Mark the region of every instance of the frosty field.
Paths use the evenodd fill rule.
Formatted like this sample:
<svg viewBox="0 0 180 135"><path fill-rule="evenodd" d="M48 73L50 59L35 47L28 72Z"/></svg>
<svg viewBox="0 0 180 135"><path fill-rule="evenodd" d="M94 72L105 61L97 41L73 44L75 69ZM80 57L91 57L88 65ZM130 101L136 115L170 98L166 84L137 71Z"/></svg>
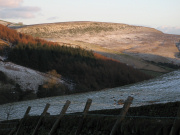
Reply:
<svg viewBox="0 0 180 135"><path fill-rule="evenodd" d="M180 70L179 70L164 75L154 79L131 85L120 87L103 90L94 92L90 92L86 93L70 95L53 97L34 100L19 102L14 103L12 104L8 104L0 105L0 120L5 120L7 116L7 112L11 105L12 109L10 119L22 118L28 106L31 106L32 108L30 112L30 115L40 115L45 107L46 103L50 103L50 107L48 111L51 115L59 114L61 110L62 107L66 101L66 100L70 100L71 102L70 106L68 109L67 113L78 112L82 112L84 108L84 106L88 98L92 98L92 104L90 108L90 110L96 110L107 109L120 108L124 105L118 105L118 100L124 100L129 96L135 97L134 98L132 106L137 106L150 104L161 103L180 101L179 96L180 98L180 88L179 90L180 82Z"/></svg>

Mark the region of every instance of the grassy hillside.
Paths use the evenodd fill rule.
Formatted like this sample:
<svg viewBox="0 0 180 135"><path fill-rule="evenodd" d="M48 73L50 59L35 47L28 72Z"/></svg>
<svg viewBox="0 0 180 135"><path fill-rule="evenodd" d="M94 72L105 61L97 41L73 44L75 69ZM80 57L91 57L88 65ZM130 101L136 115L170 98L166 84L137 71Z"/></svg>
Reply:
<svg viewBox="0 0 180 135"><path fill-rule="evenodd" d="M116 31L120 31L124 32L128 30L129 31L134 32L139 31L139 32L143 30L144 31L150 31L148 30L152 31L150 32L163 33L157 30L138 26L134 26L125 24L112 23L94 22L65 22L63 23L59 23L41 24L28 26L18 29L18 31L35 36L42 37L51 38L62 37L66 37L70 36L70 35L74 37L79 35L88 34L92 35L97 34L112 32Z"/></svg>
<svg viewBox="0 0 180 135"><path fill-rule="evenodd" d="M0 25L0 38L7 41L11 42L15 46L13 46L9 55L9 60L18 64L32 68L41 71L46 72L54 69L60 74L67 79L72 81L75 85L75 90L72 92L82 92L95 90L99 90L104 88L120 86L137 82L150 78L150 77L133 68L119 62L108 59L99 55L95 55L92 51L88 51L84 49L64 46L60 46L55 43L46 41L19 33L4 26Z"/></svg>
<svg viewBox="0 0 180 135"><path fill-rule="evenodd" d="M83 48L87 50L92 50L101 54L107 57L115 59L121 62L143 70L144 71L152 72L164 73L171 71L171 70L162 67L156 64L150 63L146 61L153 61L156 63L160 62L161 63L172 63L175 65L180 65L180 60L177 56L178 50L174 43L180 39L180 35L175 35L165 34L155 29L146 27L136 26L124 24L113 23L93 22L64 22L60 23L41 24L28 26L18 29L18 31L31 35L35 37L43 38L51 41L60 42L58 43L70 46L78 46Z"/></svg>
<svg viewBox="0 0 180 135"><path fill-rule="evenodd" d="M11 25L11 22L3 21L5 20L0 20L0 24L4 25L5 26L9 25L10 23Z"/></svg>

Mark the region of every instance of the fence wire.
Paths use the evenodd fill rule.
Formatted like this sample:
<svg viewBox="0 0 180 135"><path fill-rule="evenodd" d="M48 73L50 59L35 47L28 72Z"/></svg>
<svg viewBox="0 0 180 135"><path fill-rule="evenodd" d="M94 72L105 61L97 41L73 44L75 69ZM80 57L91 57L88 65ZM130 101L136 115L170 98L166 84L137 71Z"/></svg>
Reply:
<svg viewBox="0 0 180 135"><path fill-rule="evenodd" d="M28 106L27 104L26 104L19 106L12 106L17 104L9 104L9 111L8 108L7 110L8 106L1 106L0 113L0 124L2 124L1 120L2 121L8 120L7 119L7 115L9 115L10 119L13 115L17 115L12 119L17 119L16 116L21 116L17 118L19 119L23 118L25 112ZM118 100L112 99L109 103L105 102L105 103L96 102L92 102L92 104L90 108L90 111L109 109L119 109L123 107L124 103L125 100ZM81 114L72 114L78 112L82 112L84 108L85 104L85 102L72 101L69 107L66 115L72 115L81 116ZM52 115L58 115L60 112L62 108L65 103L65 99L64 101L57 102L53 102L52 105L50 100L49 103L51 104L48 112ZM171 102L167 100L141 101L134 100L131 105L131 107L133 107L145 105L153 105L157 104ZM45 103L41 104L30 104L30 105L32 108L30 111L30 116L34 116L41 115L42 112L45 106ZM151 116L134 116L128 115L125 117L130 118L137 118L156 119L180 119L179 117L169 117ZM97 114L88 114L88 116L92 116L109 117L119 117L119 115L115 115ZM99 106L100 108L100 109L98 108ZM22 109L23 108L25 109Z"/></svg>

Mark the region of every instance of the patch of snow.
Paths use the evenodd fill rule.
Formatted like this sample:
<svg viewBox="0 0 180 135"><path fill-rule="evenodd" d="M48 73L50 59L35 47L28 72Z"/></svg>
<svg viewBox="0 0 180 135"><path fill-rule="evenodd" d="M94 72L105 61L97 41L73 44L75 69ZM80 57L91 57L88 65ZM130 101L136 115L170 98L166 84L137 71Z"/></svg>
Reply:
<svg viewBox="0 0 180 135"><path fill-rule="evenodd" d="M43 84L49 77L50 79L50 76L44 73L36 71L37 70L33 70L29 68L28 68L18 65L15 64L11 62L4 62L0 61L0 71L4 72L8 77L14 80L20 85L22 89L27 89L32 90L36 92L38 90L38 86Z"/></svg>
<svg viewBox="0 0 180 135"><path fill-rule="evenodd" d="M130 96L134 97L133 104L130 106L138 106L150 104L155 103L164 103L171 102L180 101L179 96L180 98L180 88L179 90L180 82L180 70L179 70L164 75L160 77L147 81L131 85L120 87L108 89L100 91L90 92L86 93L61 96L46 98L20 102L13 103L14 108L15 112L14 113L11 117L11 119L20 118L22 118L28 106L32 106L32 110L30 111L30 115L39 115L41 114L46 103L50 103L51 105L48 111L51 115L54 115L59 114L62 108L66 101L66 100L70 100L71 102L70 106L67 113L78 112L82 112L84 108L86 102L88 98L91 98L93 102L90 108L90 110L97 110L106 109L121 108L123 105L116 104L118 100L126 100L127 97ZM6 118L6 114L4 110L11 104L3 104L5 105L0 105L0 119L4 119Z"/></svg>

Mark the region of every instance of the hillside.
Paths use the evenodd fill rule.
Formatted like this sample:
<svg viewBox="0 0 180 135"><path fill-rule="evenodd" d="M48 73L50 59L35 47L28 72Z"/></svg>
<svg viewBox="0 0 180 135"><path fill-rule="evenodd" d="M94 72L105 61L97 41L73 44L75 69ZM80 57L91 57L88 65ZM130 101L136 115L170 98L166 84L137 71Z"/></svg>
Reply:
<svg viewBox="0 0 180 135"><path fill-rule="evenodd" d="M17 64L37 70L43 72L47 72L53 70L57 71L57 73L63 76L67 80L74 84L74 91L66 91L62 94L68 94L80 92L85 92L98 90L111 87L115 87L133 83L145 80L151 78L151 77L143 73L138 70L126 65L114 60L110 59L98 54L78 47L74 47L60 46L56 43L47 41L20 33L18 33L14 30L8 28L0 24L0 38L13 44L9 47L8 60ZM47 90L45 88L40 87L41 90Z"/></svg>
<svg viewBox="0 0 180 135"><path fill-rule="evenodd" d="M32 90L33 92L37 92L39 85L40 85L44 84L47 80L51 78L52 77L48 74L40 72L37 71L29 68L14 64L15 63L9 62L2 62L1 60L0 65L0 71L1 71L6 74L9 78L13 80L20 85L23 90ZM59 82L63 82L63 81L59 79Z"/></svg>
<svg viewBox="0 0 180 135"><path fill-rule="evenodd" d="M180 58L177 57L179 51L175 45L176 42L180 39L180 35L173 35L165 34L155 29L146 27L128 25L126 24L111 23L93 22L65 22L63 23L40 24L36 25L28 26L18 29L18 31L37 37L43 38L52 41L58 42L61 44L73 46L79 46L88 50L92 50L101 54L108 57L115 59L139 69L156 71L159 72L166 72L169 70L163 67L150 63L149 61L174 64L180 65Z"/></svg>
<svg viewBox="0 0 180 135"><path fill-rule="evenodd" d="M13 28L18 28L23 26L23 23L22 22L16 23L6 21L2 20L0 20L0 24L6 26Z"/></svg>
<svg viewBox="0 0 180 135"><path fill-rule="evenodd" d="M29 100L38 98L37 94L39 87L39 86L43 86L45 84L50 80L55 80L56 82L54 83L59 84L66 86L70 84L66 84L68 83L62 80L63 79L52 75L53 74L39 72L35 70L25 67L15 64L11 62L6 62L0 61L0 104L3 104L13 102L21 101L25 100Z"/></svg>
<svg viewBox="0 0 180 135"><path fill-rule="evenodd" d="M13 24L11 22L7 22L7 21L0 20L0 24L4 25L5 26L10 25L8 24Z"/></svg>
<svg viewBox="0 0 180 135"><path fill-rule="evenodd" d="M180 70L176 71L174 71L157 78L142 82L135 84L119 87L97 91L78 94L76 94L46 98L35 100L19 102L13 104L15 113L10 117L13 119L22 118L27 107L27 106L31 106L32 108L32 112L31 110L30 115L39 115L41 114L46 103L50 103L51 105L48 111L51 115L55 115L60 113L59 112L63 106L67 99L71 101L70 107L69 107L67 112L69 113L78 112L82 112L85 104L88 98L92 99L92 104L90 108L90 110L96 110L109 109L122 108L123 104L119 105L118 101L123 101L129 96L135 97L131 106L133 107L138 106L155 104L180 101L179 98L180 94L179 90L180 82ZM0 118L5 119L6 117L5 108L9 107L9 103L4 105L0 105ZM157 114L159 115L159 109ZM147 111L150 112L149 108ZM142 115L146 115L148 114L144 114Z"/></svg>

